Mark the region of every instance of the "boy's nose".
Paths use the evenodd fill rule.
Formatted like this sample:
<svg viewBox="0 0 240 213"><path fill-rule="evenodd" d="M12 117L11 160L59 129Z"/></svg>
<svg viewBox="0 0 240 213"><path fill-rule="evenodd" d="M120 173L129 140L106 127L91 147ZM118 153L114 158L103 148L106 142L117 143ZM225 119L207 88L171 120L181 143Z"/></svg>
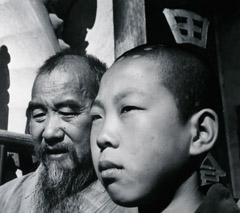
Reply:
<svg viewBox="0 0 240 213"><path fill-rule="evenodd" d="M117 124L114 122L109 122L106 120L103 125L97 136L96 141L98 146L101 150L102 151L105 149L109 147L116 148L119 146L120 142L119 137L117 133Z"/></svg>

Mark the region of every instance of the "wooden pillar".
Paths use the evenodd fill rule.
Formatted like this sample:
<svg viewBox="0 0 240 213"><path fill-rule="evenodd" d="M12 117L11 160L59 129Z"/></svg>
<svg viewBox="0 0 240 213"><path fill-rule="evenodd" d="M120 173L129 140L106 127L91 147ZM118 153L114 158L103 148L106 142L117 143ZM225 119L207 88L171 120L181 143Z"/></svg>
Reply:
<svg viewBox="0 0 240 213"><path fill-rule="evenodd" d="M9 111L8 107L9 99L9 95L8 91L10 84L9 75L8 64L10 61L10 57L6 46L2 46L1 48L0 46L0 129L7 130L8 126L8 111ZM3 183L4 163L6 159L6 153L5 146L1 145L0 148L0 185Z"/></svg>
<svg viewBox="0 0 240 213"><path fill-rule="evenodd" d="M218 65L220 80L222 97L224 112L224 118L226 130L227 146L230 167L231 179L234 197L240 198L240 93L239 95L240 87L240 63L239 58L240 46L240 42L239 38L240 34L240 30L239 26L240 20L240 13L237 7L232 7L232 11L228 10L223 13L217 13L215 21L216 25L216 42L218 57Z"/></svg>
<svg viewBox="0 0 240 213"><path fill-rule="evenodd" d="M145 8L145 0L129 0L125 1L121 0L113 0L113 9L114 29L115 51L115 57L119 56L124 52L139 45L146 43L146 31Z"/></svg>

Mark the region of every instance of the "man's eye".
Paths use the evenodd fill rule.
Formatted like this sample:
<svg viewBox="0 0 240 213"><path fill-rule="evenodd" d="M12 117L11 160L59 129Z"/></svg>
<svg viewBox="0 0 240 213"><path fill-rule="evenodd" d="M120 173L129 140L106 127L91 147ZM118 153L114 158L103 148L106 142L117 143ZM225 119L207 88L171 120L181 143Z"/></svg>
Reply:
<svg viewBox="0 0 240 213"><path fill-rule="evenodd" d="M34 112L33 110L32 114L32 118L37 122L41 122L45 120L46 114L43 112Z"/></svg>
<svg viewBox="0 0 240 213"><path fill-rule="evenodd" d="M135 110L140 110L141 108L134 106L124 106L121 110L121 114L124 113L125 113Z"/></svg>
<svg viewBox="0 0 240 213"><path fill-rule="evenodd" d="M76 113L70 112L60 112L61 115L69 117L72 117L76 115Z"/></svg>
<svg viewBox="0 0 240 213"><path fill-rule="evenodd" d="M61 117L65 120L69 120L77 116L78 114L79 116L79 113L73 112L66 112L60 111L62 112L58 112L63 116Z"/></svg>

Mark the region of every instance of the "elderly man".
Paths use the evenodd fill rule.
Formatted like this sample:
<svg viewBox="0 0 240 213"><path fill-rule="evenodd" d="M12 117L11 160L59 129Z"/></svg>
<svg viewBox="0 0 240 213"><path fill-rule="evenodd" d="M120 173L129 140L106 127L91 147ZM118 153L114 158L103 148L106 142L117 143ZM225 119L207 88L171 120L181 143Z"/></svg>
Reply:
<svg viewBox="0 0 240 213"><path fill-rule="evenodd" d="M101 185L96 179L91 160L90 146L89 142L91 123L91 119L89 114L91 105L97 93L100 79L106 69L105 65L93 56L83 56L72 50L68 50L53 56L47 60L39 70L34 83L32 91L32 97L27 110L27 115L29 119L29 130L35 142L35 149L40 161L40 165L36 171L7 183L0 188L0 200L1 212L83 212L87 213L100 212L131 212L133 209L128 209L117 206L112 202Z"/></svg>

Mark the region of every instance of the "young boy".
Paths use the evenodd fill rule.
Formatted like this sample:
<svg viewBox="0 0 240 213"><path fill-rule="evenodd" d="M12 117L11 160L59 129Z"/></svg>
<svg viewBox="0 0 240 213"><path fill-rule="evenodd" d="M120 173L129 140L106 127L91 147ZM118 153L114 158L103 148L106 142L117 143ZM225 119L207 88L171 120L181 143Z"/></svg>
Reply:
<svg viewBox="0 0 240 213"><path fill-rule="evenodd" d="M168 212L172 213L181 211L185 213L202 212L239 212L237 206L225 188L219 184L213 185L205 199L199 187L198 169L202 160L213 146L217 138L218 132L218 116L214 108L215 100L214 88L216 88L213 72L208 64L204 59L185 49L176 46L150 45L143 45L127 52L120 57L103 76L98 94L91 110L91 115L93 121L91 135L91 146L95 170L100 180L115 203L125 206L139 206L139 212Z"/></svg>

